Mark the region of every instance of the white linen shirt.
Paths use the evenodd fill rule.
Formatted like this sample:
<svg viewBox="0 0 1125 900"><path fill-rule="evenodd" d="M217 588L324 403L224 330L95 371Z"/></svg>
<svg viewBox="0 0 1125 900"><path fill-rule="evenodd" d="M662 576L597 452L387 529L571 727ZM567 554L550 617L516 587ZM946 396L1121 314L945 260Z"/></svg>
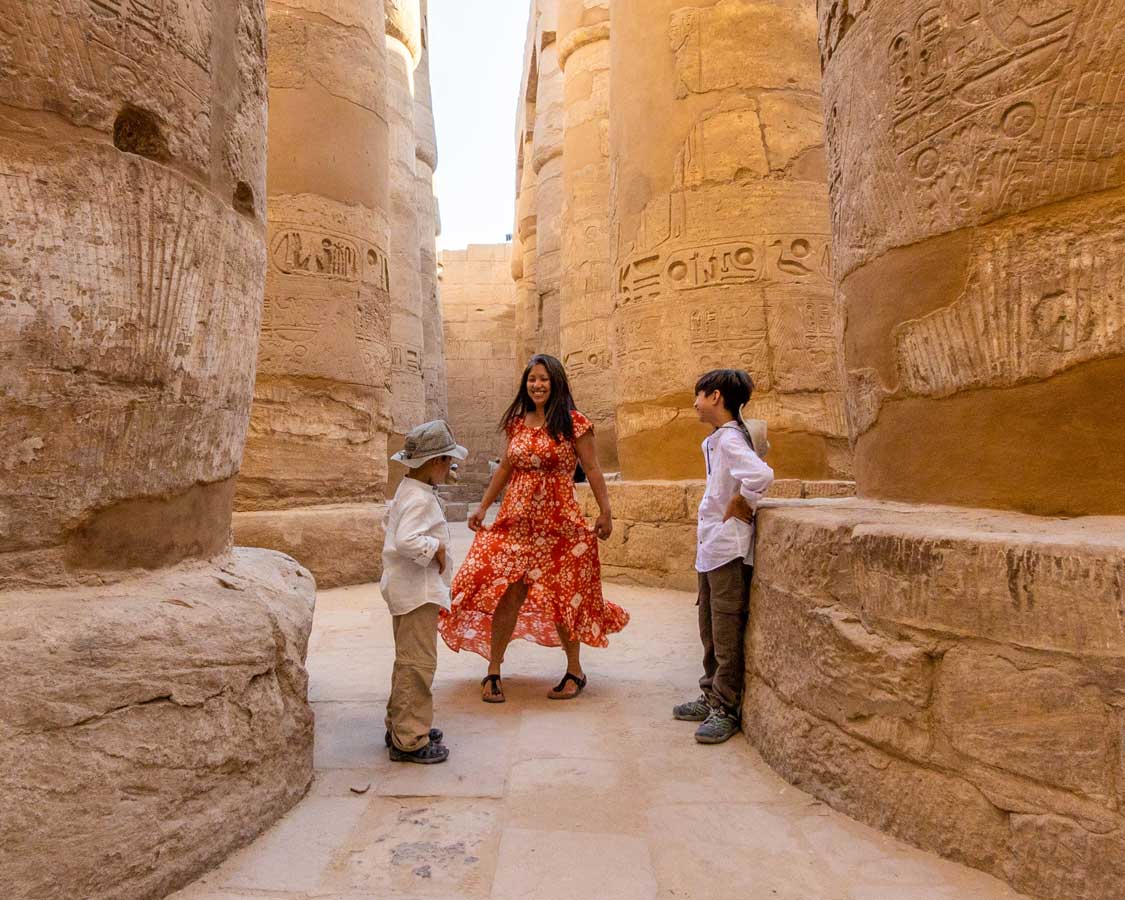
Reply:
<svg viewBox="0 0 1125 900"><path fill-rule="evenodd" d="M698 572L708 572L741 557L749 565L753 564L753 525L734 518L723 521L726 508L738 491L754 510L774 479L774 472L754 451L736 423L730 422L715 430L702 444L707 470L706 488L698 510L698 547L695 567Z"/></svg>
<svg viewBox="0 0 1125 900"><path fill-rule="evenodd" d="M417 479L403 477L386 514L383 553L384 571L380 586L392 616L404 615L427 603L433 603L445 609L450 609L451 561L447 558L445 573L440 573L434 557L440 544L449 549L450 534L439 500L433 487Z"/></svg>

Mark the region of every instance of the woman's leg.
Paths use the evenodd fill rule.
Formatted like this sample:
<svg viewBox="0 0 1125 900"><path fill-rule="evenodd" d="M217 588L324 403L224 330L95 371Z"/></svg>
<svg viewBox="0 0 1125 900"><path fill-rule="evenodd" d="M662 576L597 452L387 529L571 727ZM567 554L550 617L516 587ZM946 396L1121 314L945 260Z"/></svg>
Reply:
<svg viewBox="0 0 1125 900"><path fill-rule="evenodd" d="M580 654L581 642L571 639L569 633L564 625L558 623L556 627L567 661L566 672L580 678L585 676L581 665ZM573 681L567 680L560 691L556 693L552 691L551 696L557 698L561 697L565 698L577 694L580 689Z"/></svg>
<svg viewBox="0 0 1125 900"><path fill-rule="evenodd" d="M517 623L520 610L527 596L528 586L523 582L518 582L509 586L499 603L493 615L492 624L490 660L487 674L494 675L500 674L505 653Z"/></svg>

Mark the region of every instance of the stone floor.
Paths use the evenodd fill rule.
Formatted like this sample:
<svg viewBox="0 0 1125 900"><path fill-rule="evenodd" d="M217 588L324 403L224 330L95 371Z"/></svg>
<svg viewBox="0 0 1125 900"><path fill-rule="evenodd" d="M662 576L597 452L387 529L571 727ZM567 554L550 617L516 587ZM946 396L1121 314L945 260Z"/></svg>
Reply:
<svg viewBox="0 0 1125 900"><path fill-rule="evenodd" d="M320 593L308 666L316 715L316 779L307 798L269 832L174 898L181 900L452 900L465 898L508 900L1001 900L1019 897L999 881L902 844L831 810L777 777L741 737L716 748L695 745L691 725L669 719L672 704L693 695L699 656L691 595L610 585L607 594L632 612L633 622L606 650L588 651L583 659L591 684L575 702L549 702L544 695L563 670L562 652L519 643L508 652L505 705L484 705L477 698L483 660L442 649L435 689L438 724L452 752L449 763L432 767L389 763L383 745L383 715L393 653L389 617L374 585ZM462 558L471 537L465 526L456 526L455 558Z"/></svg>

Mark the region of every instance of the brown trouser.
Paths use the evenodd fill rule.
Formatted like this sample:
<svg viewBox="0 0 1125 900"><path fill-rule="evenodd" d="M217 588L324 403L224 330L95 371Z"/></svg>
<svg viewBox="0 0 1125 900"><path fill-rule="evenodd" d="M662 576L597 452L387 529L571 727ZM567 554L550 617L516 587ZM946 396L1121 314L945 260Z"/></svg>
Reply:
<svg viewBox="0 0 1125 900"><path fill-rule="evenodd" d="M428 742L433 718L432 686L437 664L437 627L440 607L432 603L427 603L406 614L392 617L395 646L395 660L385 722L396 748L408 752L418 750Z"/></svg>
<svg viewBox="0 0 1125 900"><path fill-rule="evenodd" d="M753 568L739 558L706 573L698 573L698 610L700 634L704 649L703 666L705 672L699 684L708 704L713 708L720 707L740 719L740 707L745 676L744 659L744 643L749 614L749 597Z"/></svg>

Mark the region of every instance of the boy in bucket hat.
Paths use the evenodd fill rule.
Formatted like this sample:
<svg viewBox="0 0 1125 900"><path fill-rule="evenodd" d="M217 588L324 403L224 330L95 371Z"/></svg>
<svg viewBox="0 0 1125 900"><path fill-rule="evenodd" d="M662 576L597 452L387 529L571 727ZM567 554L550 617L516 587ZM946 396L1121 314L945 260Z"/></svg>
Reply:
<svg viewBox="0 0 1125 900"><path fill-rule="evenodd" d="M434 488L446 481L455 460L465 460L469 451L456 444L448 425L440 420L425 423L407 434L404 449L390 457L408 468L388 509L383 554L384 573L380 585L392 616L396 654L387 709L385 741L392 761L432 764L444 762L449 754L440 731L432 728L433 712L432 686L437 660L437 627L440 609L449 609L451 575L447 552L450 532Z"/></svg>

